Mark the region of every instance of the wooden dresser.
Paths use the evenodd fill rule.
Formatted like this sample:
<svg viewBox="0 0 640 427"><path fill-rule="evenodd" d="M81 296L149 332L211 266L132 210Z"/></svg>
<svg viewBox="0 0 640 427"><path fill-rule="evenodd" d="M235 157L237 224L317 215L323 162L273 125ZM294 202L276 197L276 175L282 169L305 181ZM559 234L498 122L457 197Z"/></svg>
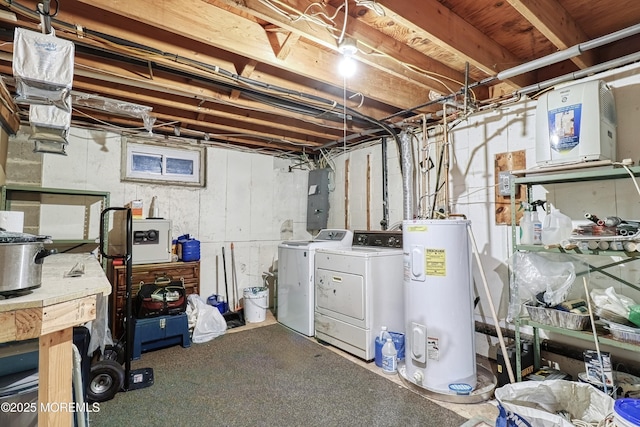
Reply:
<svg viewBox="0 0 640 427"><path fill-rule="evenodd" d="M187 295L194 293L199 295L200 285L200 261L194 261L192 262L179 262L133 265L132 270L132 299L136 296L141 283L153 283L157 277L168 276L175 280L184 279L184 283ZM110 326L114 341L118 340L124 332L123 323L126 308L125 303L126 281L126 266L122 265L116 266L111 265L109 269L109 279L112 285L113 289L110 300Z"/></svg>

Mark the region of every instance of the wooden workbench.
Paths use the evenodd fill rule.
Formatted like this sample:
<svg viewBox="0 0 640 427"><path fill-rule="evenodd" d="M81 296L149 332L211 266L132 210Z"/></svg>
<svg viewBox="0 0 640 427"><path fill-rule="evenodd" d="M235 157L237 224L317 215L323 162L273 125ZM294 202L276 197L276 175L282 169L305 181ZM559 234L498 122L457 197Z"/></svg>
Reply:
<svg viewBox="0 0 640 427"><path fill-rule="evenodd" d="M0 301L0 343L39 338L38 426L72 426L73 409L72 382L73 350L72 352L73 327L95 319L97 294L108 295L111 291L111 285L97 260L89 254L55 254L45 258L42 271L42 286L30 294ZM79 277L64 278L64 274L72 269L79 262L84 263L85 273ZM43 411L44 407L52 410Z"/></svg>

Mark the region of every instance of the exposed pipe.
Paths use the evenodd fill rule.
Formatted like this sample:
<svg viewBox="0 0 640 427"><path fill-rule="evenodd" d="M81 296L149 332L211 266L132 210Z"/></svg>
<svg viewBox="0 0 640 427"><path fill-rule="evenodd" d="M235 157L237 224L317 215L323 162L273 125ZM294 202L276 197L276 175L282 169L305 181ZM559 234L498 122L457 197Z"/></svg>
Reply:
<svg viewBox="0 0 640 427"><path fill-rule="evenodd" d="M582 52L640 33L640 23L626 28L595 39L575 45L569 48L551 54L506 70L498 73L496 77L500 80L504 80L528 72L580 55Z"/></svg>
<svg viewBox="0 0 640 427"><path fill-rule="evenodd" d="M448 217L450 213L449 194L449 174L450 168L449 159L450 155L449 134L449 130L447 120L447 116L446 112L447 102L443 106L443 117L444 123L443 122L444 131L444 145L443 149L444 163L443 179L444 199L444 203L445 215Z"/></svg>
<svg viewBox="0 0 640 427"><path fill-rule="evenodd" d="M411 137L408 131L401 131L400 138L400 146L402 173L403 203L403 218L406 220L410 220L414 218L415 209L414 206L413 181L413 175L414 171L413 166L413 158L411 148Z"/></svg>
<svg viewBox="0 0 640 427"><path fill-rule="evenodd" d="M504 79L512 77L571 57L570 55L566 58L562 57L564 51L560 51L555 53L503 71L496 76L492 76L477 82L471 84L454 93L442 97L413 107L409 109L402 110L384 118L381 120L388 120L395 117L411 113L434 104L448 101L454 99L459 95L463 94L467 91L476 87L488 84L498 79ZM627 28L578 45L582 52L635 34L640 33L640 23ZM613 60L606 63L587 68L579 71L573 74L579 74L585 72L593 73L595 69L599 69L603 70L614 67L594 68L607 64L612 64L617 60ZM567 48L568 51L573 53L576 47ZM632 54L622 58L629 58L636 54ZM526 93L528 92L517 91L520 93ZM626 63L637 61L637 59Z"/></svg>
<svg viewBox="0 0 640 427"><path fill-rule="evenodd" d="M570 73L532 85L519 89L516 93L519 95L523 95L528 93L542 90L570 80L575 80L625 65L635 62L640 61L640 51L632 54L628 55L578 71Z"/></svg>
<svg viewBox="0 0 640 427"><path fill-rule="evenodd" d="M382 156L382 182L383 214L383 218L381 222L381 226L382 230L387 230L389 223L389 212L388 189L388 173L387 138L383 137L381 142Z"/></svg>
<svg viewBox="0 0 640 427"><path fill-rule="evenodd" d="M38 12L40 16L40 20L42 28L42 33L48 35L52 33L51 21L50 8L50 0L45 0L38 4Z"/></svg>

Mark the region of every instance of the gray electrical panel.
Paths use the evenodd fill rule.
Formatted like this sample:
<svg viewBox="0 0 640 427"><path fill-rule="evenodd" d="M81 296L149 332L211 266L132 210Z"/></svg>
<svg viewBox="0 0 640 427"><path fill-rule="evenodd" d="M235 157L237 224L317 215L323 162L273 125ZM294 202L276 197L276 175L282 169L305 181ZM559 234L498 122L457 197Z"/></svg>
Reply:
<svg viewBox="0 0 640 427"><path fill-rule="evenodd" d="M328 197L329 191L329 175L330 169L326 168L324 169L318 169L309 171L308 186L307 221L307 230L310 231L325 229L327 226L328 219L329 201Z"/></svg>

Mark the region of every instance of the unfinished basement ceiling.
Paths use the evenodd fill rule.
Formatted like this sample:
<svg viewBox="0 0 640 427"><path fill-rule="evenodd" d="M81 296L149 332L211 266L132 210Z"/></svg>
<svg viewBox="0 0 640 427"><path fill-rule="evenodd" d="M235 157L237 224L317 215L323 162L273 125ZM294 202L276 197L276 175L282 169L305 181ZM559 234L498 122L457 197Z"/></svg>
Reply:
<svg viewBox="0 0 640 427"><path fill-rule="evenodd" d="M51 23L56 35L76 44L73 91L150 107L156 135L174 135L178 128L181 137L220 142L274 154L317 155L324 149L349 147L392 134L406 125L420 125L423 120L439 122L444 101L472 110L512 96L519 89L640 51L640 36L636 34L586 51L569 59L507 78L497 78L500 72L640 24L640 3L636 0L542 0L418 0L329 0L315 3L307 0L60 0L51 2ZM1 14L0 73L10 92L14 90L11 60L15 26L41 32L36 1L0 1L0 9L16 14ZM73 125L98 126L143 133L141 120L101 108L73 104ZM338 40L349 36L357 41L357 72L347 80L337 72L342 55L338 51ZM28 106L17 105L21 122L28 122ZM465 102L465 86L471 89Z"/></svg>

